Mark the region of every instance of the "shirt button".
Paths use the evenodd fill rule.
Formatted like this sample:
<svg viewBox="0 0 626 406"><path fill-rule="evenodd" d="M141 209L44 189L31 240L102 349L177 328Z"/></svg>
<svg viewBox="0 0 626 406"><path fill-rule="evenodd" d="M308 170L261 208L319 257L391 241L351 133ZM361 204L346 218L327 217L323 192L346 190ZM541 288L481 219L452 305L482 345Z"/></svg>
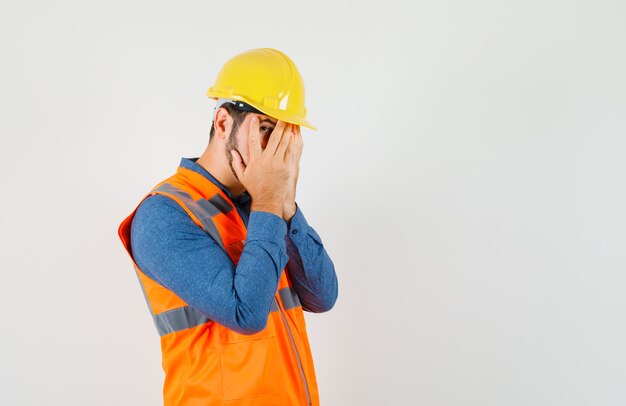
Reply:
<svg viewBox="0 0 626 406"><path fill-rule="evenodd" d="M298 229L294 229L293 231L292 229L292 234L294 234L294 235L298 233Z"/></svg>

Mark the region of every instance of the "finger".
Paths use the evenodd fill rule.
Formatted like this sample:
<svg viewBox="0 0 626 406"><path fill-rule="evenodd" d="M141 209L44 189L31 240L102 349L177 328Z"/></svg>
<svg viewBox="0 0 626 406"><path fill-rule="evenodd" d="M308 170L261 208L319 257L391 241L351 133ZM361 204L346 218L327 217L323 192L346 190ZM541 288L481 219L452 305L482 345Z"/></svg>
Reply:
<svg viewBox="0 0 626 406"><path fill-rule="evenodd" d="M231 150L231 154L233 158L232 164L233 168L234 169L238 179L241 180L241 179L246 168L242 161L242 159L239 153L235 150Z"/></svg>
<svg viewBox="0 0 626 406"><path fill-rule="evenodd" d="M265 150L268 154L275 155L277 147L282 137L285 128L287 123L283 122L285 121L278 120L276 125L271 134L267 144Z"/></svg>
<svg viewBox="0 0 626 406"><path fill-rule="evenodd" d="M257 156L261 154L263 150L260 143L259 136L259 119L257 116L253 116L250 122L248 138L248 142L250 151L250 160Z"/></svg>
<svg viewBox="0 0 626 406"><path fill-rule="evenodd" d="M283 135L278 146L276 150L276 155L283 159L284 161L285 157L285 153L290 141L293 137L292 132L292 125L288 124L285 128Z"/></svg>
<svg viewBox="0 0 626 406"><path fill-rule="evenodd" d="M293 162L295 158L295 137L293 133L292 133L290 134L289 135L289 142L285 152L285 160L291 167L293 164Z"/></svg>
<svg viewBox="0 0 626 406"><path fill-rule="evenodd" d="M295 135L295 154L297 159L299 160L302 154L303 146L303 139L301 135L300 128L298 125L297 128Z"/></svg>

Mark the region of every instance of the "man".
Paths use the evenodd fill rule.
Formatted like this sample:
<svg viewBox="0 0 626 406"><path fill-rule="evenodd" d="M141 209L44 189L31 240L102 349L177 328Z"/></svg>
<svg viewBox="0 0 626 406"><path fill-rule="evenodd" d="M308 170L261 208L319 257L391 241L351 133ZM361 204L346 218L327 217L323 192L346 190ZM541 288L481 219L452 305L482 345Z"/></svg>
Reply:
<svg viewBox="0 0 626 406"><path fill-rule="evenodd" d="M308 341L303 310L318 313L330 310L336 301L338 289L334 267L316 231L309 225L295 200L300 158L303 146L299 125L316 128L306 120L303 82L295 65L285 54L273 49L265 48L247 51L234 57L225 64L207 95L217 100L208 146L199 158L182 158L176 173L156 185L120 225L119 235L132 260L160 337L165 376L163 394L165 405L319 405L319 399L313 361Z"/></svg>

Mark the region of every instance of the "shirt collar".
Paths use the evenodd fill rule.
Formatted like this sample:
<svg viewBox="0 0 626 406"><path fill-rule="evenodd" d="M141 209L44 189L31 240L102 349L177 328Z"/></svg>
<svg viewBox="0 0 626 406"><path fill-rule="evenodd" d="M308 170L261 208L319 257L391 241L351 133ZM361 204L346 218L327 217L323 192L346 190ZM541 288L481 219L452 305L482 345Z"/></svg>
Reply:
<svg viewBox="0 0 626 406"><path fill-rule="evenodd" d="M188 158L183 157L180 162L180 166L190 170L192 170L202 175L208 179L221 189L228 197L232 201L240 205L246 202L252 198L246 190L237 198L234 200L229 190L220 182L203 167L196 162L200 157Z"/></svg>

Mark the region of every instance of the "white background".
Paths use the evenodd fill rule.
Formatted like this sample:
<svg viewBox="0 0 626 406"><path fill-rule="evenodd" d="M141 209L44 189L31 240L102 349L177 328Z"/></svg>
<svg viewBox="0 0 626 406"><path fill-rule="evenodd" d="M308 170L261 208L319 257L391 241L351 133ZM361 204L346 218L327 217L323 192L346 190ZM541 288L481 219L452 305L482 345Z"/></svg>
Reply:
<svg viewBox="0 0 626 406"><path fill-rule="evenodd" d="M306 316L323 405L626 405L625 243L626 7L624 1L317 1L204 1L169 2L3 1L0 7L0 162L2 173L2 281L0 285L0 405L159 405L162 381L159 341L129 258L117 235L118 226L151 187L175 171L181 157L199 157L207 143L213 102L204 96L225 60L256 46L284 50L297 64L306 83L309 117L320 131L303 130L304 146L297 200L307 219L321 236L338 272L340 296L332 312Z"/></svg>

